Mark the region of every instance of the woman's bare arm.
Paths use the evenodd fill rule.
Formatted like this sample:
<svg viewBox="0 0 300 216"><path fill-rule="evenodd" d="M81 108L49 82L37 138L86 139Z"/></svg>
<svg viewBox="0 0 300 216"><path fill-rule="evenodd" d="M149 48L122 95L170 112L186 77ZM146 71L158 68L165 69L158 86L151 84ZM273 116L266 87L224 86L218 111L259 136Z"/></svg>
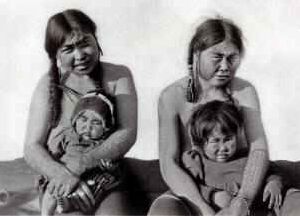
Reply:
<svg viewBox="0 0 300 216"><path fill-rule="evenodd" d="M180 156L180 145L178 123L178 115L176 112L176 105L171 100L178 100L178 95L170 95L165 90L162 94L159 100L159 105L158 109L159 115L159 150L160 166L163 177L167 184L173 192L179 196L184 198L188 200L197 206L204 213L209 214L213 214L213 211L209 205L205 202L192 178L181 168L179 164Z"/></svg>
<svg viewBox="0 0 300 216"><path fill-rule="evenodd" d="M32 98L30 107L26 134L25 138L24 153L25 160L35 169L45 175L51 178L60 173L64 170L63 166L55 161L53 159L49 154L46 148L47 139L51 129L50 125L49 100L49 78L46 74L39 82L35 90Z"/></svg>
<svg viewBox="0 0 300 216"><path fill-rule="evenodd" d="M128 151L136 141L137 129L137 97L134 83L133 79L129 70L127 70L125 76L119 79L117 82L115 90L115 108L117 127L116 131L108 137L103 144L91 151L86 155L86 159L89 166L94 166L98 159L103 159L107 158L112 159L119 159L123 157Z"/></svg>
<svg viewBox="0 0 300 216"><path fill-rule="evenodd" d="M256 195L262 183L268 167L269 155L267 142L261 118L261 113L260 109L259 100L255 89L253 86L249 86L247 91L244 93L248 94L244 96L245 101L241 103L243 109L245 124L245 130L247 141L250 145L250 149L248 161L244 173L243 180L239 195L246 198L251 202Z"/></svg>
<svg viewBox="0 0 300 216"><path fill-rule="evenodd" d="M50 124L49 101L49 95L48 91L49 85L49 78L47 74L40 81L33 95L29 112L29 116L28 121L26 137L25 136L24 154L25 160L35 169L50 179L50 182L47 188L51 194L62 195L68 195L74 188L79 182L79 178L73 174L61 164L55 161L50 155L47 150L46 145L49 133L51 129Z"/></svg>

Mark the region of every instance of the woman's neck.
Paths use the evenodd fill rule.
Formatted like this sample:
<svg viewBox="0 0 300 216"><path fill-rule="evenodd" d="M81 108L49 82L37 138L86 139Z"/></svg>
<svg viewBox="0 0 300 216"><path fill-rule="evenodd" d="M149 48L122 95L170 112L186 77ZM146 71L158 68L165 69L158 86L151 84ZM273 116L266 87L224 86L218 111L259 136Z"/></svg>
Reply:
<svg viewBox="0 0 300 216"><path fill-rule="evenodd" d="M225 86L212 86L211 84L204 80L199 79L200 84L201 88L201 101L207 102L213 100L225 100L229 99L226 97L228 96L224 87Z"/></svg>
<svg viewBox="0 0 300 216"><path fill-rule="evenodd" d="M88 75L79 75L71 72L65 83L64 84L69 87L75 90L80 93L84 94L88 92L89 91L94 90L96 87L94 80Z"/></svg>

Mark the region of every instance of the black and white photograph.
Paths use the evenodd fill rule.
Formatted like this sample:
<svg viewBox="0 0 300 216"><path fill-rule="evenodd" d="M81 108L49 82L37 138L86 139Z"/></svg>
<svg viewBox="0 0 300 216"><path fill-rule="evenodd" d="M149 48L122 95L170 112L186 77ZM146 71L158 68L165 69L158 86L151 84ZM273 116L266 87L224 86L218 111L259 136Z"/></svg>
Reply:
<svg viewBox="0 0 300 216"><path fill-rule="evenodd" d="M0 0L0 63L1 67L0 90L0 115L2 122L0 126L0 215L148 215L250 216L300 216L300 49L300 2L293 0L242 1L238 0L125 0L41 0Z"/></svg>

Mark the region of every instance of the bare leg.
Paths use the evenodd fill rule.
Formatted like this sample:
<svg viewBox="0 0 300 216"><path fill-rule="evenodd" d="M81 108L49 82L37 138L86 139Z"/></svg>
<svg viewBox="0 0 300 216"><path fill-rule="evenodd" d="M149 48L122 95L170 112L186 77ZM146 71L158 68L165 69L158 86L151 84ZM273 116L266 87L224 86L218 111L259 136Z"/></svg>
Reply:
<svg viewBox="0 0 300 216"><path fill-rule="evenodd" d="M133 215L134 209L133 205L130 200L129 196L130 195L125 192L119 191L114 191L107 195L107 196L101 203L97 210L96 209L95 215Z"/></svg>
<svg viewBox="0 0 300 216"><path fill-rule="evenodd" d="M184 216L192 215L191 210L187 204L180 199L173 195L165 194L163 194L154 201L149 210L148 215L186 215Z"/></svg>
<svg viewBox="0 0 300 216"><path fill-rule="evenodd" d="M300 190L298 189L294 189L292 188L287 191L283 204L280 211L280 215L285 216L299 216L300 214Z"/></svg>

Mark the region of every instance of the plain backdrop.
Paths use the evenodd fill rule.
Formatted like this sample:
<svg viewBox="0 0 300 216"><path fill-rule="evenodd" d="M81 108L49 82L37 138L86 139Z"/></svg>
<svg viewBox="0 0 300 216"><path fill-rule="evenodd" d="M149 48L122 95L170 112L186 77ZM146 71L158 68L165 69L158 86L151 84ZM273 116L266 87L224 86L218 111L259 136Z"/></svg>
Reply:
<svg viewBox="0 0 300 216"><path fill-rule="evenodd" d="M44 35L47 19L55 13L70 8L81 9L91 17L98 25L98 37L104 52L104 60L128 66L132 71L135 81L138 94L139 112L138 138L136 143L127 156L145 159L158 158L158 137L157 100L162 89L179 78L187 74L186 59L187 46L196 25L206 18L220 16L231 19L240 26L244 33L246 46L246 54L238 71L237 75L248 80L254 84L257 89L260 98L262 113L262 117L267 135L272 159L300 160L300 111L298 107L300 94L300 14L300 2L289 0L242 1L238 0L138 0L29 0L24 1L10 0L0 0L0 74L0 160L8 160L22 156L22 151L29 105L32 93L38 80L48 69L48 60L44 48Z"/></svg>

